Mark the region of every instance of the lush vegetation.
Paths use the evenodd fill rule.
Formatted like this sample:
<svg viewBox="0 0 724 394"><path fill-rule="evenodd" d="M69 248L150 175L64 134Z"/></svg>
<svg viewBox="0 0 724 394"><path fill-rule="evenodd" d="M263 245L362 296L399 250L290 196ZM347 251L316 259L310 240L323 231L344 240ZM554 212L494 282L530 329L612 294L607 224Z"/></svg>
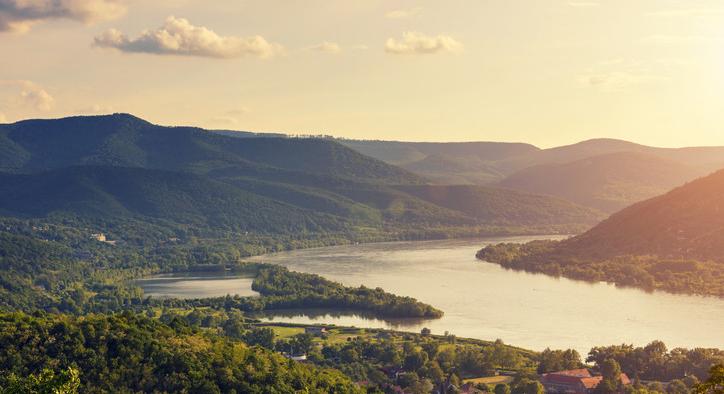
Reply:
<svg viewBox="0 0 724 394"><path fill-rule="evenodd" d="M476 254L477 258L484 261L499 264L506 268L547 274L592 282L606 281L621 286L635 287L647 290L660 290L677 293L708 295L724 297L724 265L715 262L678 259L663 259L653 256L623 256L602 260L582 260L577 257L567 255L561 241L535 241L527 244L500 244L487 246Z"/></svg>
<svg viewBox="0 0 724 394"><path fill-rule="evenodd" d="M239 310L247 312L256 312L280 309L313 308L330 308L340 310L351 310L369 313L374 316L383 317L412 318L441 318L443 312L429 305L419 302L415 298L393 295L380 288L372 289L362 286L358 288L348 287L325 279L321 276L290 271L284 267L264 264L242 264L232 268L237 271L251 272L255 277L252 283L252 289L259 292L261 296L248 297L232 296L191 300L158 300L147 304L180 307L211 307L217 310Z"/></svg>
<svg viewBox="0 0 724 394"><path fill-rule="evenodd" d="M660 341L654 341L643 347L635 347L631 345L623 345L600 347L595 347L590 351L586 361L601 365L606 359L614 359L620 366L621 370L634 379L653 381L669 381L691 377L697 380L704 380L708 378L710 368L715 365L724 363L724 350L699 348L693 349L676 348L668 350L665 344Z"/></svg>
<svg viewBox="0 0 724 394"><path fill-rule="evenodd" d="M582 225L593 225L604 218L603 214L588 208L551 197L544 198L534 195L489 187L466 185L405 185L397 188L419 198L437 205L462 212L467 215L489 222L516 225L524 224L532 226L560 224L566 221L573 230L576 224Z"/></svg>
<svg viewBox="0 0 724 394"><path fill-rule="evenodd" d="M663 195L634 205L612 216L585 233L559 242L539 241L523 245L496 245L487 247L478 253L478 258L510 268L592 281L608 281L619 285L676 292L718 296L724 295L724 218L719 211L721 202L724 198L724 170L692 182Z"/></svg>
<svg viewBox="0 0 724 394"><path fill-rule="evenodd" d="M547 350L538 353L506 345L500 340L493 342L461 338L446 333L442 336L430 335L429 330L416 334L370 329L330 327L320 336L307 335L303 326L259 324L247 319L237 310L185 306L175 309L164 306L148 309L145 314L127 312L113 315L86 315L82 317L39 313L28 315L20 313L0 315L0 386L7 392L24 392L17 387L79 387L84 392L122 391L197 392L263 392L305 389L309 392L388 392L429 393L434 388L451 384L460 387L466 382L482 391L524 394L542 394L538 374L566 369L588 367L595 373L616 376L615 370L627 373L635 384L621 388L612 380L599 389L599 393L625 392L643 394L689 394L702 382L717 380L716 365L724 362L724 351L713 349L668 349L658 340L644 347L625 345L592 348L584 365L579 354L573 350ZM288 356L306 355L307 365L282 358L281 354Z"/></svg>
<svg viewBox="0 0 724 394"><path fill-rule="evenodd" d="M249 318L248 313L277 309L320 307L360 311L387 317L438 318L443 312L413 299L363 287L346 287L315 275L292 272L282 267L244 263L245 256L296 248L359 242L439 238L476 235L575 231L598 217L596 212L553 198L485 188L429 186L416 175L365 156L328 139L300 139L252 136L233 138L193 128L161 128L131 116L120 115L23 122L0 126L0 353L0 393L39 392L364 392L430 392L432 388L503 371L511 378L493 387L481 382L478 388L500 394L540 394L539 373L583 365L576 351L547 350L539 354L503 344L444 336L336 329L327 338L313 338L298 327L280 327L297 332L288 336ZM579 263L579 254L559 252L571 241L490 247L482 254L508 266L594 280L611 277L622 284L672 289L720 289L721 275L716 262L636 257L638 265L628 273L614 255L610 267L592 260ZM651 344L643 349L625 347L595 348L588 357L607 378L605 387L616 389L612 377L618 368L640 379L680 379L687 391L694 383L681 375L706 379L706 370L721 359L720 350L665 350ZM260 297L226 297L188 300L147 298L131 280L154 273L199 270L237 271L251 274ZM311 366L292 361L277 353L306 354ZM555 253L556 259L542 266L532 257ZM530 147L515 145L510 149L528 151ZM435 149L468 149L458 145ZM579 244L591 243L589 234ZM716 245L701 252L714 253Z"/></svg>
<svg viewBox="0 0 724 394"><path fill-rule="evenodd" d="M75 229L58 226L29 226L23 221L6 221L6 228L14 226L15 233L0 230L0 307L7 310L43 310L77 314L91 312L110 312L128 309L143 311L162 303L177 305L204 305L227 309L234 308L246 311L259 311L267 309L325 307L366 311L382 316L433 318L442 316L442 312L408 297L395 296L380 289L349 288L315 275L297 273L278 266L244 263L242 257L254 253L254 248L243 250L227 245L198 243L193 247L172 242L158 247L113 246L78 234ZM255 276L253 288L261 293L261 297L231 297L202 300L149 300L129 279L158 272L191 271L195 270L244 272ZM256 250L263 251L268 247L276 248L278 244L265 245L266 241L279 243L283 240L262 238L257 240Z"/></svg>
<svg viewBox="0 0 724 394"><path fill-rule="evenodd" d="M79 388L84 392L139 392L264 393L273 392L284 393L302 390L312 393L352 393L361 391L345 376L334 370L315 368L288 360L267 350L251 347L230 338L196 330L178 321L168 326L156 320L125 313L120 315L90 315L80 318L73 318L61 315L41 315L7 314L0 317L0 386L18 387L18 377L40 375L38 380L51 382L58 379L43 377L50 371L78 371Z"/></svg>
<svg viewBox="0 0 724 394"><path fill-rule="evenodd" d="M317 275L292 272L283 267L277 266L266 266L260 270L251 287L263 295L262 300L267 299L265 309L273 309L303 307L323 307L353 309L373 312L378 315L396 317L438 318L442 316L443 312L423 303L418 302L414 298L397 296L387 293L380 288L371 289L363 286L356 288L346 287Z"/></svg>
<svg viewBox="0 0 724 394"><path fill-rule="evenodd" d="M520 194L504 190L469 190L461 197L468 202L483 200L488 202L470 210L451 196L449 201L431 201L397 186L423 184L425 180L404 170L363 155L330 139L265 137L235 138L194 128L156 126L128 114L105 116L26 121L0 126L0 181L4 186L0 191L0 215L37 218L61 215L110 221L139 220L173 228L193 226L204 232L240 233L251 232L280 235L301 234L342 234L349 239L374 233L376 237L391 240L413 233L415 237L436 238L443 236L512 233L538 231L567 232L581 230L597 219L596 213L553 198ZM526 208L517 212L516 203Z"/></svg>

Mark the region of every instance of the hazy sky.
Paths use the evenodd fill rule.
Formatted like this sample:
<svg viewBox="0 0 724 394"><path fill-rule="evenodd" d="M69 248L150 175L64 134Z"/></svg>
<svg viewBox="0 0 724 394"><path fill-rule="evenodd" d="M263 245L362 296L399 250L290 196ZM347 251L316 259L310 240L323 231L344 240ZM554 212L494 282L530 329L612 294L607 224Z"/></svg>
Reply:
<svg viewBox="0 0 724 394"><path fill-rule="evenodd" d="M383 0L0 0L0 123L27 118L115 112L129 112L157 123L195 125L211 128L326 134L355 138L439 141L493 140L530 142L545 147L597 137L621 138L659 146L724 145L724 2L717 0L439 0L419 1Z"/></svg>

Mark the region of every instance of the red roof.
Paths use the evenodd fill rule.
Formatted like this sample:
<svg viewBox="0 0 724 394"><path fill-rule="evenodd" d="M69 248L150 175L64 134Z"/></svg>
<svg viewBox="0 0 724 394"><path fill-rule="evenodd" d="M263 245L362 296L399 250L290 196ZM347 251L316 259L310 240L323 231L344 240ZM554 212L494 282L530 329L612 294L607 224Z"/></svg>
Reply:
<svg viewBox="0 0 724 394"><path fill-rule="evenodd" d="M554 372L554 374L561 375L571 376L582 377L590 377L592 376L589 370L585 368L580 368L582 369L577 369L569 370Z"/></svg>
<svg viewBox="0 0 724 394"><path fill-rule="evenodd" d="M572 370L562 371L544 374L541 380L544 383L577 386L579 383L587 389L593 389L602 381L603 377L601 376L592 376L587 369L578 369ZM630 378L623 372L620 376L621 382L625 385L631 384Z"/></svg>
<svg viewBox="0 0 724 394"><path fill-rule="evenodd" d="M594 377L580 378L580 382L587 388L585 389L592 389L598 386L598 384L602 381L603 377L601 376L596 376Z"/></svg>

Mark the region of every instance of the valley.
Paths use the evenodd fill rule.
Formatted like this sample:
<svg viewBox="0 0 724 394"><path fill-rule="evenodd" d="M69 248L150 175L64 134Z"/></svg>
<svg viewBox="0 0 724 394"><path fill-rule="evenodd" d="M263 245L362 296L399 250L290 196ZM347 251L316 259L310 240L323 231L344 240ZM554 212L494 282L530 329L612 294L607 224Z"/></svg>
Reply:
<svg viewBox="0 0 724 394"><path fill-rule="evenodd" d="M163 332L157 350L179 342L196 343L183 357L200 357L196 350L213 346L223 354L271 361L304 357L310 368L336 368L327 379L310 380L302 386L330 385L347 391L404 388L425 391L447 374L461 385L486 389L490 375L503 371L511 375L501 384L523 393L541 388L538 375L552 348L583 355L602 345L624 343L641 346L662 340L671 346L707 349L704 364L713 365L720 357L723 302L720 297L716 203L720 198L720 173L607 217L614 208L689 179L716 160L704 154L696 167L679 166L675 159L656 157L648 147L632 152L607 152L632 145L602 140L550 151L521 144L414 144L385 142L383 161L364 155L368 146L325 138L292 138L277 134L218 132L195 128L158 126L124 113L105 116L26 121L0 126L3 149L0 153L0 305L6 327L31 319L40 325L77 325L82 332L85 319L123 331L141 324L146 332ZM475 153L500 163L483 182L454 179L448 183L426 171L443 162L438 155ZM383 343L402 358L428 357L403 373L406 380L378 373L398 362L364 353ZM128 388L175 390L171 381L145 381L127 374ZM105 387L88 373L104 375L93 366L83 363L79 381L90 391ZM452 346L456 354L448 364L426 349ZM314 370L293 368L282 373L298 382ZM305 332L333 331L332 341L310 339ZM224 387L242 387L256 378L225 380ZM410 156L421 162L410 166L389 164ZM75 369L56 370L60 377L72 379ZM655 379L674 380L679 376L661 373ZM685 227L690 216L697 215L697 226ZM585 365L580 357L569 362L569 367ZM34 311L50 315L46 318L23 315ZM477 257L501 265L476 263ZM13 373L28 373L19 363ZM664 170L658 178L649 173Z"/></svg>

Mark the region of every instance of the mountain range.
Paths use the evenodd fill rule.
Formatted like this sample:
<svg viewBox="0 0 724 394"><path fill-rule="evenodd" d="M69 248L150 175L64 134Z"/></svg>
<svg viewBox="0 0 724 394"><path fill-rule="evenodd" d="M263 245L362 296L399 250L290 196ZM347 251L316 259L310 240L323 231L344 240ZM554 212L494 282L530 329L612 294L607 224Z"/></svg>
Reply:
<svg viewBox="0 0 724 394"><path fill-rule="evenodd" d="M594 139L571 145L542 149L529 144L489 142L434 143L340 140L344 144L365 154L395 165L428 179L437 184L473 184L509 188L526 192L556 196L592 208L611 213L631 204L663 193L686 182L724 167L724 147L657 148L614 139Z"/></svg>
<svg viewBox="0 0 724 394"><path fill-rule="evenodd" d="M78 217L107 220L128 219L168 223L223 231L298 234L325 232L343 233L412 231L422 232L445 228L465 228L476 235L483 227L500 231L576 231L590 226L603 217L600 212L559 198L497 188L472 185L455 186L431 185L425 177L360 153L330 138L289 138L277 135L212 131L191 127L166 127L152 124L128 113L43 120L28 120L0 126L0 214L13 217L38 218L70 214Z"/></svg>

